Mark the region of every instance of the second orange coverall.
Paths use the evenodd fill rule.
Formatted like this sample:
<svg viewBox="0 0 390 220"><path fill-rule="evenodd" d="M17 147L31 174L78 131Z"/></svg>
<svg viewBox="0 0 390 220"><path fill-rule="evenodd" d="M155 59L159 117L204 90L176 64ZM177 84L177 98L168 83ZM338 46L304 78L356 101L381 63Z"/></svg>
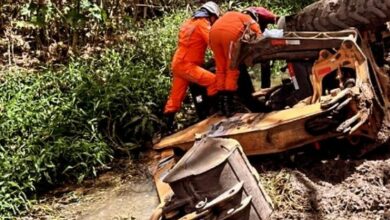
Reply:
<svg viewBox="0 0 390 220"><path fill-rule="evenodd" d="M262 33L259 26L249 15L238 12L227 12L214 23L211 29L210 34L210 47L213 52L216 62L216 85L218 91L237 91L237 82L239 74L239 69L230 69L231 57L234 42L235 42L241 37L246 26L249 25L252 31L258 34Z"/></svg>
<svg viewBox="0 0 390 220"><path fill-rule="evenodd" d="M209 40L210 23L207 18L192 18L185 22L181 27L179 33L179 40L178 47L174 55L171 67L172 65L173 80L169 98L165 106L164 113L173 113L179 111L181 104L184 99L190 82L196 83L202 86L206 86L208 96L216 95L217 91L215 84L215 80L216 76L212 73L201 67L204 63L205 52L207 48Z"/></svg>

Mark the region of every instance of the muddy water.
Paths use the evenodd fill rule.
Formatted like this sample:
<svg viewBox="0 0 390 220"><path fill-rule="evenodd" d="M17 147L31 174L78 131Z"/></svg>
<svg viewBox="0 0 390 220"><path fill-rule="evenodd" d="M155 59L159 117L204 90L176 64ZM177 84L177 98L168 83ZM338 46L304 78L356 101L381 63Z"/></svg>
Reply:
<svg viewBox="0 0 390 220"><path fill-rule="evenodd" d="M40 198L27 215L18 217L23 220L44 219L79 220L145 220L149 219L152 212L158 206L159 202L156 190L150 174L148 163L148 156L145 160L118 159L112 165L111 170L101 174L97 178L84 181L82 185L70 184L66 184L48 192Z"/></svg>

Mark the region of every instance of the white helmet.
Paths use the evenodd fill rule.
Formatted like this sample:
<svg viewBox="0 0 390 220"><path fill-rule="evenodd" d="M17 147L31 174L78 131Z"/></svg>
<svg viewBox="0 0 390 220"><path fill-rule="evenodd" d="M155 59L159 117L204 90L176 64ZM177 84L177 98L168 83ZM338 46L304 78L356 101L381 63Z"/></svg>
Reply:
<svg viewBox="0 0 390 220"><path fill-rule="evenodd" d="M202 10L202 8L207 10L208 12L217 16L218 17L220 17L221 13L221 12L218 5L214 2L213 1L209 1L207 2L200 7Z"/></svg>

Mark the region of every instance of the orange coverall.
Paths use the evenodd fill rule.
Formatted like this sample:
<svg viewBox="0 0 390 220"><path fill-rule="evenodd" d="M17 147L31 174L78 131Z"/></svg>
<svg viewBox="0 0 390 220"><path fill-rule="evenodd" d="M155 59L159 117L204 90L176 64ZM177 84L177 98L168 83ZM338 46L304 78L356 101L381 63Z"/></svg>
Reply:
<svg viewBox="0 0 390 220"><path fill-rule="evenodd" d="M213 52L216 62L216 85L218 91L237 91L237 82L239 75L239 69L230 69L231 57L233 43L237 41L242 35L246 26L250 25L251 30L256 33L261 34L260 27L249 15L238 12L227 12L214 23L210 31L210 47Z"/></svg>
<svg viewBox="0 0 390 220"><path fill-rule="evenodd" d="M193 18L185 22L181 27L179 33L179 40L178 47L175 53L171 64L172 68L173 78L172 86L168 100L165 106L164 113L170 113L179 111L181 104L184 99L190 82L196 83L202 86L206 86L208 96L214 96L217 92L215 84L216 75L201 67L204 62L205 52L207 48L209 40L210 23L207 18Z"/></svg>

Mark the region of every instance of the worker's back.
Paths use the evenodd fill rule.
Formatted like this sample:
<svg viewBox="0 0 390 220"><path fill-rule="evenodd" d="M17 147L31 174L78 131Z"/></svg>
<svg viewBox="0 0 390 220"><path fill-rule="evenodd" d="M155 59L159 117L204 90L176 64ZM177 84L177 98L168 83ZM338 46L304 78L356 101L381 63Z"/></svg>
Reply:
<svg viewBox="0 0 390 220"><path fill-rule="evenodd" d="M192 18L183 23L180 29L179 36L179 40L178 47L176 51L173 59L173 63L176 63L182 61L194 63L200 65L204 63L205 52L207 48L208 44L208 33L210 29L210 23L207 18Z"/></svg>
<svg viewBox="0 0 390 220"><path fill-rule="evenodd" d="M233 35L236 36L240 36L240 35L243 31L245 24L249 24L254 21L253 20L249 15L241 13L242 12L237 12L231 11L233 12L227 12L214 23L211 29L211 31L218 30L223 30L229 32Z"/></svg>

